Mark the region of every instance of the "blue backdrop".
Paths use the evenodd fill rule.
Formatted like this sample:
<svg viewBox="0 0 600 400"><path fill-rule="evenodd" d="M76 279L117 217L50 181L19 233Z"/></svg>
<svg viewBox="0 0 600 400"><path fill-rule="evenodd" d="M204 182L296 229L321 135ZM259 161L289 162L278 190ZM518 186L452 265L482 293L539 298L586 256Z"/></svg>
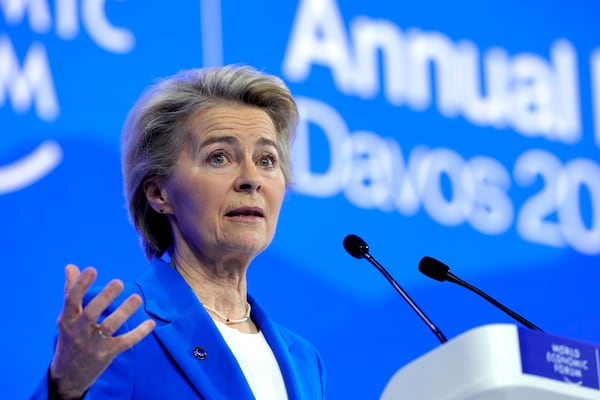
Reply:
<svg viewBox="0 0 600 400"><path fill-rule="evenodd" d="M302 116L294 149L295 184L286 197L276 239L250 270L250 290L278 321L302 334L319 348L327 364L329 399L377 398L394 371L440 344L373 267L347 255L341 244L346 234L357 233L369 243L371 251L450 338L481 324L513 321L484 301L459 287L429 280L416 270L420 258L429 254L449 264L453 272L496 297L550 333L600 343L600 266L600 55L599 4L594 1L428 1L416 2L308 0L282 2L195 0L166 3L158 1L0 1L0 238L3 251L3 319L0 341L3 364L0 385L8 398L25 398L43 376L51 356L56 317L61 307L65 263L98 267L100 284L116 276L130 282L147 268L136 234L128 222L121 189L118 140L124 116L143 89L156 79L185 68L244 62L283 78L295 94Z"/></svg>

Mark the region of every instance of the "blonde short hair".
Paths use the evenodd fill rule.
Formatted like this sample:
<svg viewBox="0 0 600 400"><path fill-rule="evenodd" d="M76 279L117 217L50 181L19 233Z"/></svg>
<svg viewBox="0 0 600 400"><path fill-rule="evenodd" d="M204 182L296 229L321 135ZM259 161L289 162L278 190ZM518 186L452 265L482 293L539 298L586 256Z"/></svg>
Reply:
<svg viewBox="0 0 600 400"><path fill-rule="evenodd" d="M145 92L131 110L125 122L122 134L122 169L124 180L124 191L130 217L141 238L145 254L148 259L162 255L174 240L167 217L153 210L148 203L143 186L147 177L167 178L171 175L185 138L185 127L190 117L202 110L225 104L235 104L250 105L264 110L270 117L278 134L276 140L280 157L280 164L287 185L291 182L291 142L294 136L298 117L298 110L289 90L281 79L258 71L248 66L227 66L215 68L184 70L170 77L161 80Z"/></svg>

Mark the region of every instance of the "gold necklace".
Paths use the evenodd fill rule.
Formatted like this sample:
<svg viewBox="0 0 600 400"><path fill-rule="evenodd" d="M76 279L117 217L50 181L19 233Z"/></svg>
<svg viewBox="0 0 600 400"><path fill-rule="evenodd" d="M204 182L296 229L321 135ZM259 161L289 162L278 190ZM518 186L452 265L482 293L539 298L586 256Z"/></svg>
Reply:
<svg viewBox="0 0 600 400"><path fill-rule="evenodd" d="M213 308L203 305L204 308L209 311L213 313L217 316L226 324L236 324L245 322L249 320L251 311L251 306L247 301L246 306L246 311L244 317L239 319L231 319Z"/></svg>

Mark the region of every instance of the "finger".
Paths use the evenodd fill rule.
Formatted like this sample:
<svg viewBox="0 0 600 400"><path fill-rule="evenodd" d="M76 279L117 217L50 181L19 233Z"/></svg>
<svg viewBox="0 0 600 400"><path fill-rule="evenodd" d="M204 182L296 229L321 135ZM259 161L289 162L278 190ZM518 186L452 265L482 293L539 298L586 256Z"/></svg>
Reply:
<svg viewBox="0 0 600 400"><path fill-rule="evenodd" d="M115 338L116 345L114 346L113 351L117 354L129 349L138 343L149 334L150 334L156 325L155 320L149 319L141 323L134 329L126 333Z"/></svg>
<svg viewBox="0 0 600 400"><path fill-rule="evenodd" d="M122 291L124 287L122 280L114 279L107 284L86 306L83 311L83 313L88 322L96 322L100 316Z"/></svg>
<svg viewBox="0 0 600 400"><path fill-rule="evenodd" d="M64 289L65 295L72 286L77 278L78 278L80 274L80 270L79 269L76 265L72 264L68 264L65 269L65 284Z"/></svg>
<svg viewBox="0 0 600 400"><path fill-rule="evenodd" d="M69 268L69 276L67 280L74 278L73 282L68 289L65 295L63 309L63 317L67 319L73 319L79 317L82 307L82 302L84 294L95 280L97 276L97 272L94 268L88 267L75 277L76 274Z"/></svg>
<svg viewBox="0 0 600 400"><path fill-rule="evenodd" d="M137 309L141 306L142 302L141 296L137 294L133 294L126 299L119 307L102 321L102 331L111 335L119 329L127 319L129 319Z"/></svg>

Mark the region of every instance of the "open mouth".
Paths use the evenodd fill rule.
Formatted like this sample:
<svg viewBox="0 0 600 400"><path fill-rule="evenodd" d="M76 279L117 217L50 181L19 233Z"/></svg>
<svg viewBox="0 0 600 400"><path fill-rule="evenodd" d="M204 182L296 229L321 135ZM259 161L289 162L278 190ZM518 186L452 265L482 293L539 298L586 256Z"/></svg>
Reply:
<svg viewBox="0 0 600 400"><path fill-rule="evenodd" d="M226 214L226 216L231 217L243 216L264 217L264 215L263 211L259 208L251 207L247 207L249 208L239 208L231 211Z"/></svg>

